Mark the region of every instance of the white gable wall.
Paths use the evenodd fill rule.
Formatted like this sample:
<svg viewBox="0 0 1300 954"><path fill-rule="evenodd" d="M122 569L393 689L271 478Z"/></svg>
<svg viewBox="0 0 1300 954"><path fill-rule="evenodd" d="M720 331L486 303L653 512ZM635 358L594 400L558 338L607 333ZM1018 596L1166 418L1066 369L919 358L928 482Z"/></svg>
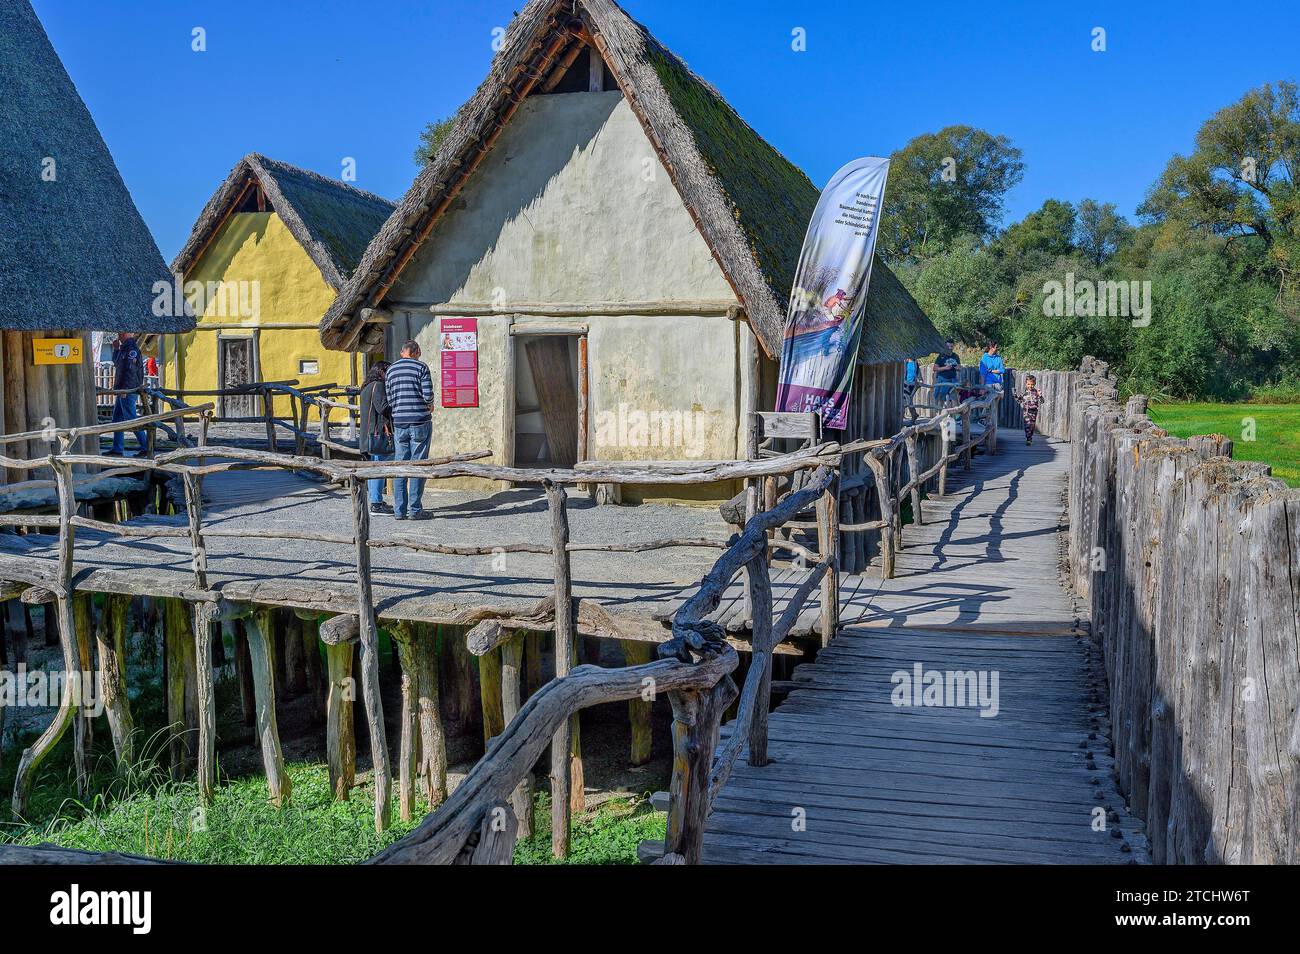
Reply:
<svg viewBox="0 0 1300 954"><path fill-rule="evenodd" d="M504 313L479 318L479 409L436 409L433 454L490 446L500 462L508 424L507 340L511 324L586 325L589 330L589 458L614 460L735 457L737 450L740 335L749 335L748 327L717 315L646 316L606 313L556 318L509 312L511 305L595 305L618 302L735 302L735 297L628 104L619 92L535 95L524 102L495 145L389 293L387 303L396 315L388 346L393 353L407 337L416 337L438 380L438 335L429 303L494 304Z"/></svg>

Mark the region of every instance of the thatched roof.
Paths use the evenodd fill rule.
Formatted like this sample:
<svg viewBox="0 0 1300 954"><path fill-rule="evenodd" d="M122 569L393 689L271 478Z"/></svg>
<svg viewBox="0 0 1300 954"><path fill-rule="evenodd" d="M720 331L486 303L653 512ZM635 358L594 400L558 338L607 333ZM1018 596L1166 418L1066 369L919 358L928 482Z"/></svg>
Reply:
<svg viewBox="0 0 1300 954"><path fill-rule="evenodd" d="M276 213L319 269L326 282L336 290L342 287L357 265L369 242L395 209L393 202L337 180L251 152L239 161L202 210L187 241L171 265L174 272L186 275L235 208L245 199L248 190L259 185L270 210Z"/></svg>
<svg viewBox="0 0 1300 954"><path fill-rule="evenodd" d="M346 349L367 345L367 310L376 307L525 96L575 44L594 44L641 122L769 357L779 353L789 295L805 232L819 194L812 181L751 129L719 95L611 0L532 0L513 20L485 81L459 112L435 159L428 164L365 252L360 264L321 323L321 338L326 347ZM881 262L876 261L861 357L870 362L889 361L936 350L939 336L911 296Z"/></svg>
<svg viewBox="0 0 1300 954"><path fill-rule="evenodd" d="M131 330L149 333L187 330L194 325L192 316L155 316L153 283L170 280L168 270L128 191L91 116L27 0L0 0L0 328L28 330L66 329Z"/></svg>

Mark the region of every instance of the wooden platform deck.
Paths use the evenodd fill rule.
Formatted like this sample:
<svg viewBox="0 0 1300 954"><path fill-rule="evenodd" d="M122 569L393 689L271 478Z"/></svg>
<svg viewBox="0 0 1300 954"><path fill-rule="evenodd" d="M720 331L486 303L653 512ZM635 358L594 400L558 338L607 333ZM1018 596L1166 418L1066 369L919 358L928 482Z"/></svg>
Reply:
<svg viewBox="0 0 1300 954"><path fill-rule="evenodd" d="M1005 430L996 458L977 457L970 473L954 472L948 496L924 503L925 527L908 527L894 580L866 575L845 580L844 629L816 659L794 670L795 688L770 717L769 765L752 768L742 757L715 804L703 850L709 863L1122 863L1145 860L1145 838L1113 785L1101 658L1084 635L1076 603L1059 582L1068 444L1040 439L1027 448L1020 433ZM910 675L921 672L973 672L986 676L984 705L895 705L896 672ZM1105 831L1094 830L1097 811L1110 813Z"/></svg>

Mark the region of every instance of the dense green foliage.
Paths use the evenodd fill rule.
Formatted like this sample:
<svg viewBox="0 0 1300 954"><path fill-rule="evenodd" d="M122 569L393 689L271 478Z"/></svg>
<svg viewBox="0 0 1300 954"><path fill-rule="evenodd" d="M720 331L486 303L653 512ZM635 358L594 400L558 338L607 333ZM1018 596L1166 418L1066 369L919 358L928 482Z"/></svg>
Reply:
<svg viewBox="0 0 1300 954"><path fill-rule="evenodd" d="M1296 487L1300 487L1300 406L1259 404L1235 405L1214 403L1152 404L1148 413L1158 425L1179 437L1218 433L1234 440L1233 455L1235 459L1265 462L1271 465L1273 475Z"/></svg>
<svg viewBox="0 0 1300 954"><path fill-rule="evenodd" d="M1087 198L1075 204L1054 199L1000 232L994 227L1005 191L1021 177L1020 153L1006 139L961 126L919 137L895 154L880 239L887 257L940 330L971 347L999 340L1012 365L1070 368L1087 353L1109 360L1125 388L1171 399L1238 400L1253 397L1300 400L1300 197L1294 180L1300 167L1300 94L1295 83L1282 82L1253 90L1203 123L1190 156L1173 156L1139 209L1140 224L1129 224L1112 203ZM956 182L944 177L955 168Z"/></svg>

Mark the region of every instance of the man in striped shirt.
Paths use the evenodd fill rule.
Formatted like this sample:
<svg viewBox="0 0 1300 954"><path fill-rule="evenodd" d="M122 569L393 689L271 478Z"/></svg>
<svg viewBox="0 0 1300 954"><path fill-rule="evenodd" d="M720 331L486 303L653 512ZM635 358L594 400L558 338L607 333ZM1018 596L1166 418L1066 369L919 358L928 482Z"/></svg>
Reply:
<svg viewBox="0 0 1300 954"><path fill-rule="evenodd" d="M431 436L431 405L434 397L432 377L428 366L420 360L421 350L416 341L410 340L403 345L400 358L389 367L385 375L385 388L394 426L395 462L427 459ZM393 479L394 513L396 519L423 519L421 504L425 481L421 479Z"/></svg>

